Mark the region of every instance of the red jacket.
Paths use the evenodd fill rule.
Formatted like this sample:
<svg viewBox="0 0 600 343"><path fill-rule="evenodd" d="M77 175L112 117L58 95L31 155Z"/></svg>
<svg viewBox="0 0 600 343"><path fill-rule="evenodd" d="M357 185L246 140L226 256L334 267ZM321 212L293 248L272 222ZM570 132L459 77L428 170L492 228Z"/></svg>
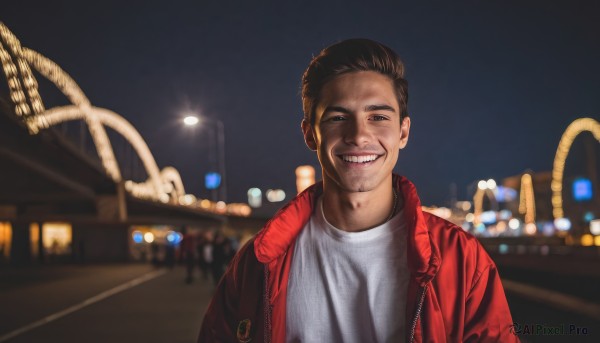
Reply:
<svg viewBox="0 0 600 343"><path fill-rule="evenodd" d="M495 264L474 237L455 225L431 214L423 212L414 185L404 177L394 176L394 183L404 199L404 214L408 229L407 242L408 267L411 273L406 304L406 314L407 342L519 342L518 338L511 333L512 321L509 309ZM316 184L300 194L277 213L255 237L238 252L220 283L205 315L198 342L285 342L287 284L296 237L312 214L315 202L322 190L322 184Z"/></svg>

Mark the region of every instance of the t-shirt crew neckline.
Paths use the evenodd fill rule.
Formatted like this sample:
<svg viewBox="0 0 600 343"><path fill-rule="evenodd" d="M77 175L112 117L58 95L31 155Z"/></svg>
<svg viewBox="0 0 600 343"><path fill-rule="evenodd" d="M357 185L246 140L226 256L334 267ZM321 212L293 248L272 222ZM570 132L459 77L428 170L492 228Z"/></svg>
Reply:
<svg viewBox="0 0 600 343"><path fill-rule="evenodd" d="M377 239L385 235L391 235L402 228L403 216L403 208L397 211L390 220L378 226L363 231L355 232L350 232L339 229L327 221L324 214L322 196L318 200L317 222L323 227L326 234L335 240L346 243L359 243Z"/></svg>

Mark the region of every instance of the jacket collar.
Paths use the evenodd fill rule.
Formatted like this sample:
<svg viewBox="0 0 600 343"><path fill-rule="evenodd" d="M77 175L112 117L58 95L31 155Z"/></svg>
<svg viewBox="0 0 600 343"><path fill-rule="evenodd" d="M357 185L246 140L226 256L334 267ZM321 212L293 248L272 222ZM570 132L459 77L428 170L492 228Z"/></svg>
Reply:
<svg viewBox="0 0 600 343"><path fill-rule="evenodd" d="M321 181L303 191L275 214L275 215L256 236L254 243L255 254L261 263L267 264L281 257L288 249L309 219L314 210L317 198L321 195L323 186ZM407 242L407 254L409 271L420 281L428 282L435 274L440 264L439 252L430 239L429 232L421 207L421 203L416 191L416 188L407 178L393 174L393 183L397 191L404 197L404 214L408 229Z"/></svg>

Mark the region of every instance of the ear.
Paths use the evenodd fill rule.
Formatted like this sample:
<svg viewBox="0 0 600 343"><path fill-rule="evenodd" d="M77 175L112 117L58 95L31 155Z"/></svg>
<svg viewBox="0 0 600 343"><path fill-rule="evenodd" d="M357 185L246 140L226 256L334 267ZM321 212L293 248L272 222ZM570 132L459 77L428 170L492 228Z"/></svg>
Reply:
<svg viewBox="0 0 600 343"><path fill-rule="evenodd" d="M400 149L403 149L407 144L410 132L410 128L411 124L410 117L406 116L403 120L401 124L401 125Z"/></svg>
<svg viewBox="0 0 600 343"><path fill-rule="evenodd" d="M317 146L312 125L307 121L303 119L301 125L304 137L305 142L307 146L310 150L315 151L317 150Z"/></svg>

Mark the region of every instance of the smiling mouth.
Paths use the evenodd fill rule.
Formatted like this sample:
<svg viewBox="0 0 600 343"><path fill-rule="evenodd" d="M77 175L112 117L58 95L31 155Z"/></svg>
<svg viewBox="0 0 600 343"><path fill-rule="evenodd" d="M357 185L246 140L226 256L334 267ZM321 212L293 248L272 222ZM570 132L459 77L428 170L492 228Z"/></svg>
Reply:
<svg viewBox="0 0 600 343"><path fill-rule="evenodd" d="M351 163L355 163L366 164L374 161L380 157L379 155L373 154L371 155L359 155L361 156L353 155L341 155L337 156L340 157L344 162Z"/></svg>

